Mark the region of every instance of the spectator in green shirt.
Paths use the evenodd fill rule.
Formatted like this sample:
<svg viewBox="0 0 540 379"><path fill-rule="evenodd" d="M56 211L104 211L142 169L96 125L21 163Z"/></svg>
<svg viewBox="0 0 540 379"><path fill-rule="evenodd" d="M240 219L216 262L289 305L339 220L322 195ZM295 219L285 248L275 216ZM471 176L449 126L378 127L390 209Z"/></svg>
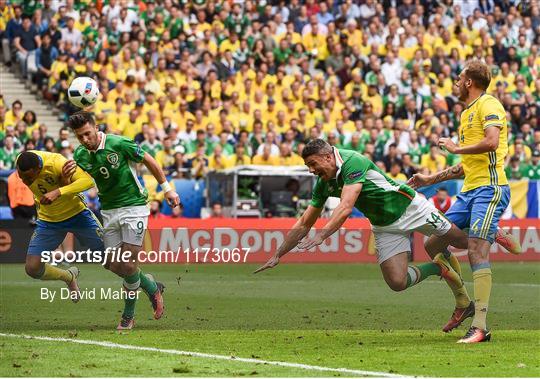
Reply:
<svg viewBox="0 0 540 379"><path fill-rule="evenodd" d="M505 173L508 179L511 180L519 180L523 178L525 173L525 167L521 162L519 157L518 156L514 156L510 159L510 163L505 169Z"/></svg>
<svg viewBox="0 0 540 379"><path fill-rule="evenodd" d="M361 139L361 134L357 132L352 135L350 142L346 143L344 146L345 149L352 150L356 151L360 153L363 153L365 149L365 145Z"/></svg>
<svg viewBox="0 0 540 379"><path fill-rule="evenodd" d="M533 180L540 180L540 151L538 150L534 150L532 154L531 160L530 164L526 165L524 165L523 170L523 176Z"/></svg>
<svg viewBox="0 0 540 379"><path fill-rule="evenodd" d="M242 5L237 3L233 5L232 12L225 20L225 26L229 31L240 35L244 34L247 28L250 24L250 20L244 12L242 12Z"/></svg>
<svg viewBox="0 0 540 379"><path fill-rule="evenodd" d="M287 62L288 58L292 55L292 51L287 40L285 38L280 41L279 45L280 46L275 49L274 50L274 55L276 60L278 64L282 64L286 62Z"/></svg>
<svg viewBox="0 0 540 379"><path fill-rule="evenodd" d="M150 128L147 133L145 140L140 144L142 150L146 151L148 153L153 157L155 158L157 152L163 150L163 146L159 140L157 138L156 131L154 128Z"/></svg>
<svg viewBox="0 0 540 379"><path fill-rule="evenodd" d="M211 147L206 138L206 134L204 130L200 129L199 129L196 134L196 139L192 141L189 142L186 147L187 149L186 153L189 154L193 154L199 149L200 145L204 146L205 150L205 152L209 152L209 150Z"/></svg>
<svg viewBox="0 0 540 379"><path fill-rule="evenodd" d="M15 141L13 136L9 135L4 138L4 146L0 150L0 170L9 170L13 169L15 160L19 152L15 147Z"/></svg>

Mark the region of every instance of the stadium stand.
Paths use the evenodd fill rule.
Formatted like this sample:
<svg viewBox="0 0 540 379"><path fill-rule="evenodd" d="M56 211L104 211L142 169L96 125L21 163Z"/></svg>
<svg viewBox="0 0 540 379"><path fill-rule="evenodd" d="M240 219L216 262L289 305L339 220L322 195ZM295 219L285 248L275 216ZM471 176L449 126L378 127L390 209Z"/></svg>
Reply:
<svg viewBox="0 0 540 379"><path fill-rule="evenodd" d="M208 172L250 163L280 165L303 164L299 156L307 139L322 137L333 145L360 151L400 181L416 172L435 171L458 162L458 157L440 150L435 144L439 137L456 137L461 106L452 84L468 58L483 59L491 68L493 78L488 92L499 98L507 110L510 149L507 172L512 179L539 179L540 123L540 12L538 2L503 0L455 1L450 0L280 1L132 1L122 0L96 1L50 0L26 2L0 0L0 31L5 65L37 87L41 97L67 115L75 110L66 100L65 90L72 79L79 75L93 76L100 84L101 98L92 110L105 130L132 138L157 159L172 179L204 179ZM12 169L17 151L33 148L70 154L74 148L67 131L58 130L58 138L50 138L29 108L19 102L7 103L0 97L0 169ZM159 199L156 183L146 182L152 197ZM192 204L184 212L192 216Z"/></svg>

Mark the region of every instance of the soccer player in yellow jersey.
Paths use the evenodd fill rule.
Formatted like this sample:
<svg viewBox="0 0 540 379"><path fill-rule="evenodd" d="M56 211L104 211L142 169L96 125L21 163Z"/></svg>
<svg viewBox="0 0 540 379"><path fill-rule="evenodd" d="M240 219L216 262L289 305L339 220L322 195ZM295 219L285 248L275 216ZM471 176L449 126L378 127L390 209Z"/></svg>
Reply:
<svg viewBox="0 0 540 379"><path fill-rule="evenodd" d="M468 256L473 274L474 288L474 302L456 309L449 323L443 330L448 331L456 327L466 318L474 315L471 327L459 343L472 343L489 341L491 336L486 326L486 318L492 283L489 255L490 246L495 240L513 253L520 250L510 236L497 229L500 217L510 202L510 191L504 169L504 160L508 152L506 112L501 103L494 97L485 93L490 83L491 77L490 70L486 64L475 59L467 63L455 84L459 91L459 99L465 103L466 107L462 113L459 131L459 146L449 138L440 138L439 145L451 153L461 155L461 163L435 174L429 175L415 175L408 181L414 188L437 183L450 179L464 178L463 188L456 201L446 214L447 218L461 229L469 228L468 243ZM438 243L437 237L430 237L426 245L432 247Z"/></svg>
<svg viewBox="0 0 540 379"><path fill-rule="evenodd" d="M87 207L80 193L94 186L94 180L79 167L70 179L64 178L62 174L63 165L67 161L61 154L38 151L25 151L18 156L16 162L16 168L24 184L28 186L33 193L38 215L37 225L29 244L26 260L25 270L29 276L42 280L61 280L65 282L71 292L70 297L74 302L78 302L80 294L77 279L79 271L75 266L65 270L53 265L43 262L41 258L44 251L54 251L64 239L68 232L72 232L82 244L94 251L104 251L102 227L99 222Z"/></svg>

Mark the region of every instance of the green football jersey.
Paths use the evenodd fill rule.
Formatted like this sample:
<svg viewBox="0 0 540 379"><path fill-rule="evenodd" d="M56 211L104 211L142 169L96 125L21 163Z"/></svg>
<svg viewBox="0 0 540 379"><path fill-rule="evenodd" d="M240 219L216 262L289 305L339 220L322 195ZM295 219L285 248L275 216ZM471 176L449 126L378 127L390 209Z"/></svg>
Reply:
<svg viewBox="0 0 540 379"><path fill-rule="evenodd" d="M130 206L147 205L148 192L140 183L136 174L135 164L142 162L145 153L136 143L129 139L121 136L101 133L101 142L96 151L90 151L81 145L75 150L74 159L81 168L92 176L97 186L102 209L107 210Z"/></svg>
<svg viewBox="0 0 540 379"><path fill-rule="evenodd" d="M535 165L531 164L527 165L523 168L523 175L528 178L531 179L536 180L540 179L540 164Z"/></svg>
<svg viewBox="0 0 540 379"><path fill-rule="evenodd" d="M4 147L5 148L0 148L0 161L4 163L3 164L4 168L9 170L14 168L15 162L17 157L20 152L16 149L15 148L10 151L9 151Z"/></svg>
<svg viewBox="0 0 540 379"><path fill-rule="evenodd" d="M334 149L338 170L336 178L329 181L325 181L318 178L313 191L311 205L317 208L322 208L328 197L341 197L343 186L359 183L363 184L361 192L354 206L367 217L373 225L386 226L391 224L401 217L415 196L415 191L411 188L404 184L398 184L381 171L374 163L364 156L354 151Z"/></svg>

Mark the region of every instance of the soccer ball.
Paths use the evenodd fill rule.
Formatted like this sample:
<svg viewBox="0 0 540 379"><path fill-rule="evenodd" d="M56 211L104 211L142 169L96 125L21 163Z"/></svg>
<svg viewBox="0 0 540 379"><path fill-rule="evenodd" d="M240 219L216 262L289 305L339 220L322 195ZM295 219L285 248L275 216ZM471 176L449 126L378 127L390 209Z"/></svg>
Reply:
<svg viewBox="0 0 540 379"><path fill-rule="evenodd" d="M79 108L85 108L90 106L94 104L97 100L100 92L98 86L97 82L93 79L89 77L76 77L71 83L68 89L68 98L71 103L75 106Z"/></svg>

